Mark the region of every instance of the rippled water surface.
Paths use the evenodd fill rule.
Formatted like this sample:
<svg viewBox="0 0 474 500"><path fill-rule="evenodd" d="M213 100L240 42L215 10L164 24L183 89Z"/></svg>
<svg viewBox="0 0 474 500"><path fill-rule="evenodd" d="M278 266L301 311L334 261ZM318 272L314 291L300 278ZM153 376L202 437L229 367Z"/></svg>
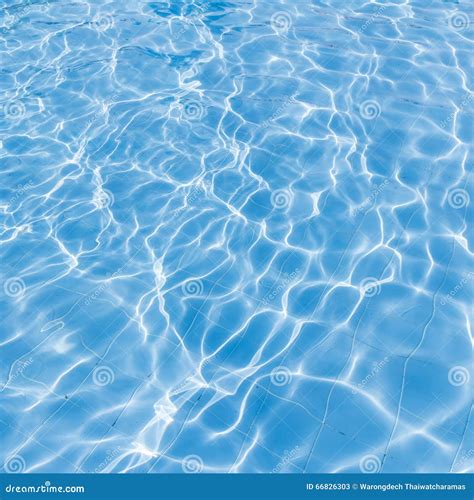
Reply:
<svg viewBox="0 0 474 500"><path fill-rule="evenodd" d="M472 210L472 3L468 1L257 1L87 2L10 0L3 3L0 33L1 53L0 245L2 329L0 343L0 463L7 472L354 472L468 471L474 455L471 389L473 233L468 231Z"/></svg>

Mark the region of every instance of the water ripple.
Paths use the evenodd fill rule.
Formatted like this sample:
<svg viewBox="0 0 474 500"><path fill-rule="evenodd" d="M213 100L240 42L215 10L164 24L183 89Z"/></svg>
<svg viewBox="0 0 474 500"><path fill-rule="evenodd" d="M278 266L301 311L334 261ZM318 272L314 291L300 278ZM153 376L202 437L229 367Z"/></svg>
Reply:
<svg viewBox="0 0 474 500"><path fill-rule="evenodd" d="M0 255L4 268L0 298L3 314L0 375L2 446L0 461L5 472L427 472L472 470L471 372L473 264L472 217L472 75L468 68L473 46L472 13L467 2L415 1L385 4L353 2L217 2L199 1L111 4L19 1L3 9L0 32L2 50Z"/></svg>

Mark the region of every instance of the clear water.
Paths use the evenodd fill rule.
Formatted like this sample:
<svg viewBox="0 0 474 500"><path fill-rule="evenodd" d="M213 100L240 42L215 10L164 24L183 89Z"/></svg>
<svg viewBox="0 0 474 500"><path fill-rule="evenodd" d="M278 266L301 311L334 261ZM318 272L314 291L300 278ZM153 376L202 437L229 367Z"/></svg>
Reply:
<svg viewBox="0 0 474 500"><path fill-rule="evenodd" d="M473 233L467 230L472 211L472 4L467 1L317 1L29 2L3 1L1 37L1 286L0 459L6 472L336 472L465 471L472 468L471 361L472 337Z"/></svg>

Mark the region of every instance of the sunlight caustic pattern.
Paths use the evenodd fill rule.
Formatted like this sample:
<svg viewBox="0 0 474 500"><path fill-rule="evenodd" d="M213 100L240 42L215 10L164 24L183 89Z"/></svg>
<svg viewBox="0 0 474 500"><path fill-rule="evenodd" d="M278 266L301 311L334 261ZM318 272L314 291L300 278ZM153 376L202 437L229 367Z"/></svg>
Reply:
<svg viewBox="0 0 474 500"><path fill-rule="evenodd" d="M0 115L1 230L0 235L2 328L0 342L0 464L5 472L423 472L472 470L473 434L471 383L473 261L472 202L472 4L468 1L239 1L75 2L34 0L3 3L0 32L2 69Z"/></svg>

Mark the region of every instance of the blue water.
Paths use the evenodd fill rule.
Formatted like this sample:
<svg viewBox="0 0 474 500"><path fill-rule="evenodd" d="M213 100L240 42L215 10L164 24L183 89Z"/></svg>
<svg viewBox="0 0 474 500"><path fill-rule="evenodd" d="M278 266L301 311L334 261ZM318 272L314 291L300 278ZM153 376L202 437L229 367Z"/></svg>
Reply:
<svg viewBox="0 0 474 500"><path fill-rule="evenodd" d="M472 218L473 11L471 1L258 1L88 2L3 1L1 39L0 257L2 262L0 365L0 463L7 472L459 472L473 470L472 353L473 232L467 231Z"/></svg>

